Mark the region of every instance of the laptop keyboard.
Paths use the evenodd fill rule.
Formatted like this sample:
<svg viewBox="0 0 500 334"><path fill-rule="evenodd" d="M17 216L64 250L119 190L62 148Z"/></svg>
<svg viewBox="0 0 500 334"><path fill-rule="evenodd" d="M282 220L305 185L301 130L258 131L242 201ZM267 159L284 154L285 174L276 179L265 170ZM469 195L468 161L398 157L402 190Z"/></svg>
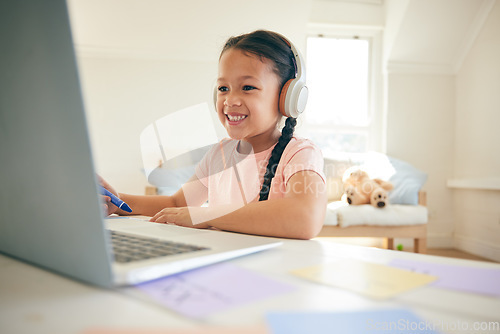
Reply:
<svg viewBox="0 0 500 334"><path fill-rule="evenodd" d="M110 230L115 262L122 263L126 263L167 256L171 255L175 255L205 250L209 249L209 248L163 240L152 238L136 236L131 235L115 231L111 231Z"/></svg>

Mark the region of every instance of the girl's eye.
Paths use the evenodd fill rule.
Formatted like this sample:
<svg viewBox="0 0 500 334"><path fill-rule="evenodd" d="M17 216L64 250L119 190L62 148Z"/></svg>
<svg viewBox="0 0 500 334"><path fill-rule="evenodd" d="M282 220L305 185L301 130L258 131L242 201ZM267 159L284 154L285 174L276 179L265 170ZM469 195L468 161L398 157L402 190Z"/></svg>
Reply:
<svg viewBox="0 0 500 334"><path fill-rule="evenodd" d="M218 91L222 92L226 92L228 91L228 87L222 86L221 85L218 89Z"/></svg>
<svg viewBox="0 0 500 334"><path fill-rule="evenodd" d="M247 91L251 90L256 89L254 86L246 85L243 87L244 92L245 91Z"/></svg>

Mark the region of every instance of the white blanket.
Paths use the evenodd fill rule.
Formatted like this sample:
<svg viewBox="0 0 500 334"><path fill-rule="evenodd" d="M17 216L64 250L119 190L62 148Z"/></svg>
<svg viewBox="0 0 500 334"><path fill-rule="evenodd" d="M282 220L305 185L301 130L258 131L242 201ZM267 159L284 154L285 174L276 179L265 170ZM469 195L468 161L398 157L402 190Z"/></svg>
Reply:
<svg viewBox="0 0 500 334"><path fill-rule="evenodd" d="M342 227L357 225L373 225L390 226L411 225L424 224L428 222L428 209L424 206L403 205L395 204L390 204L383 208L376 208L370 205L349 205L342 201L338 201L328 204L325 221L325 225L338 225Z"/></svg>

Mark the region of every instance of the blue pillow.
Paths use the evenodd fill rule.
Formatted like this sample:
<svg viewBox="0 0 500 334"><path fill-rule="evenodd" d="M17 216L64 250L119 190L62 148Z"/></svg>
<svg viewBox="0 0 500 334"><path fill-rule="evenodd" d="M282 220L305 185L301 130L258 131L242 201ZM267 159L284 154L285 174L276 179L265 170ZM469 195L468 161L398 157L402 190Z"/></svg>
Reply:
<svg viewBox="0 0 500 334"><path fill-rule="evenodd" d="M174 170L169 170L168 173L164 173L161 182L157 182L157 195L166 195L170 196L177 192L195 173L195 168L196 164L191 166L187 166L182 168L178 168Z"/></svg>
<svg viewBox="0 0 500 334"><path fill-rule="evenodd" d="M427 174L419 170L407 162L396 159L392 157L387 157L395 170L395 174L388 180L394 185L394 189L389 194L389 201L393 204L399 204L418 205L418 193L427 180Z"/></svg>
<svg viewBox="0 0 500 334"><path fill-rule="evenodd" d="M161 167L158 167L149 173L148 178L148 182L157 187L157 193L160 195L172 195L180 189L195 173L195 169L198 164L213 145L201 147L187 152L167 160Z"/></svg>

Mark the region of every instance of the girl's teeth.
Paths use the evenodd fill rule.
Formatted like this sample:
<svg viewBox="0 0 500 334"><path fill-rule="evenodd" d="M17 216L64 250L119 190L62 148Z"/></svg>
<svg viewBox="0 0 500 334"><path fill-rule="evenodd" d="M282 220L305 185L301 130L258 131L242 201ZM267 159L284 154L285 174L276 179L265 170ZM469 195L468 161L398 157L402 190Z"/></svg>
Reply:
<svg viewBox="0 0 500 334"><path fill-rule="evenodd" d="M235 116L227 115L228 119L231 121L239 121L247 117L246 115Z"/></svg>

